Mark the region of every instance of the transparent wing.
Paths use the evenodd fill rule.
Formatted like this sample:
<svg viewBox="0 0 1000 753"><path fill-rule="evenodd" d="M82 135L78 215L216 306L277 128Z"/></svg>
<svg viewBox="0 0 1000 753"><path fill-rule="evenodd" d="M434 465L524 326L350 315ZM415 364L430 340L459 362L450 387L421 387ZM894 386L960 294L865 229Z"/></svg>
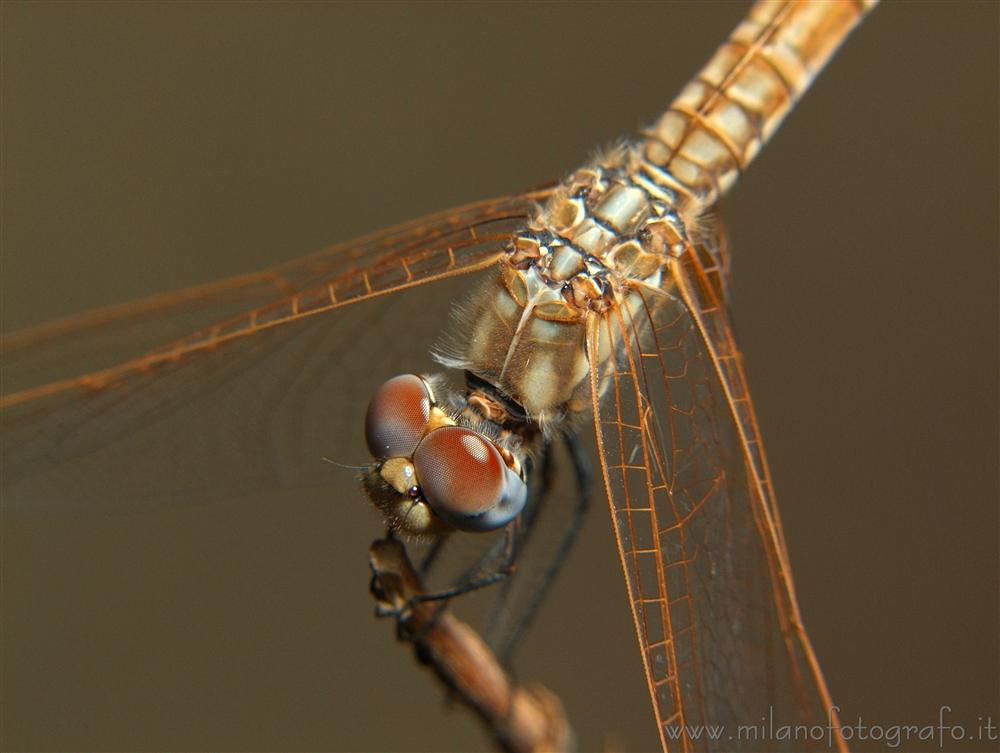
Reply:
<svg viewBox="0 0 1000 753"><path fill-rule="evenodd" d="M545 187L522 194L479 202L418 219L302 257L269 270L165 294L64 319L3 337L0 347L4 360L4 394L0 407L75 388L92 389L146 371L162 362L173 361L267 329L391 292L479 269L492 263L512 230L522 223L536 202L543 201L552 189Z"/></svg>
<svg viewBox="0 0 1000 753"><path fill-rule="evenodd" d="M590 334L592 353L615 346L613 363L592 369L599 454L646 674L664 749L673 750L805 750L842 746L831 711L828 694L798 613L768 474L741 366L719 296L719 283L706 274L697 253L690 250L669 264L663 289L639 289L643 304L632 314L624 307L596 321ZM795 725L820 725L817 729L795 732Z"/></svg>
<svg viewBox="0 0 1000 753"><path fill-rule="evenodd" d="M3 496L5 509L94 508L132 509L137 506L228 496L308 483L332 471L321 457L356 458L358 444L336 449L344 426L361 426L360 417L343 415L343 384L370 382L382 348L404 346L410 340L382 343L366 337L412 288L490 267L548 189L466 206L341 245L272 270L66 321L9 339L3 357L3 386L24 386L2 399ZM230 317L156 349L150 339L163 333L182 334L192 322L207 324L222 311ZM33 385L28 378L61 373L95 361L101 365L84 374ZM431 335L420 328L440 327L440 317L431 322L408 322L425 352ZM452 293L437 306L445 316ZM390 302L372 300L396 292ZM278 289L288 294L274 302ZM341 308L334 317L320 316Z"/></svg>

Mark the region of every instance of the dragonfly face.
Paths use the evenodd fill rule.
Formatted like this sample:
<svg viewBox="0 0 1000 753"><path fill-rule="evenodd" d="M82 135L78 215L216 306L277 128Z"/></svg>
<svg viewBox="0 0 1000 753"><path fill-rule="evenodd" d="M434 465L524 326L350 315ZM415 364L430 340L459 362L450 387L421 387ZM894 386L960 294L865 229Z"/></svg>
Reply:
<svg viewBox="0 0 1000 753"><path fill-rule="evenodd" d="M741 255L745 250L748 254L753 247L754 264L762 269L768 267L772 252L776 253L780 252L780 248L771 248L763 239L747 242L747 233L757 233L757 226L784 226L794 232L797 224L807 213L801 209L788 209L788 207L808 206L804 201L803 205L789 204L789 191L781 187L780 179L776 186L772 179L774 175L766 172L769 168L763 166L768 165L769 154L763 159L762 166L765 171L760 178L753 174L756 182L753 188L749 188L740 195L739 201L733 201L733 207L739 212L749 212L746 202L751 202L751 195L758 195L762 188L765 193L773 189L776 193L780 193L780 198L775 197L776 206L774 212L768 212L766 205L754 210L758 212L764 210L763 214L759 214L751 221L745 214L741 222L743 226L739 234L740 243L737 250ZM510 186L533 182L538 179L542 179L550 175L558 175L559 171L573 164L580 154L585 154L591 143L557 147L563 151L557 156L552 158L557 164L553 167L546 163L541 174L528 173L526 177L523 171L517 178L503 178L497 188L501 191L506 189ZM724 18L718 19L715 23L710 39L702 40L697 50L692 51L685 55L682 60L670 63L671 69L683 69L679 75L683 77L693 70L703 59L703 55L715 45L729 28L732 22L742 12L742 8L736 8ZM789 135L792 140L788 149L796 155L796 162L807 162L819 147L831 143L840 143L835 139L831 140L828 135L813 135L815 132L812 125L808 126L803 125L798 127L790 134L781 135ZM624 114L619 114L614 117L614 125L606 125L607 135L626 130L634 123L646 122L653 113L655 107L659 106L659 100L664 96L668 97L680 87L681 79L663 85L656 104L651 103L647 106L641 107L634 113L630 110ZM430 206L421 205L422 208L430 209L434 206L445 206L468 197L483 195L491 195L499 191L494 188L481 188L477 185L475 189L467 189L461 186L461 192L436 196ZM398 373L403 369L423 369L428 368L419 363L404 363L394 364L392 368L385 373L381 372L374 376L369 375L371 383L359 389L362 395L357 398L361 401L362 411L364 402L374 386L380 380L393 373ZM738 269L737 290L745 296L748 289L747 285L749 268L747 263ZM840 124L842 117L845 123L850 123L849 115L843 112L839 104L829 116L831 122L835 119ZM324 228L325 238L340 234L339 230L334 234L329 231L329 219L332 213L327 206L324 216L324 222L328 227ZM815 247L808 244L805 238L801 241L795 241L797 248L801 248L803 254L812 253ZM341 451L331 455L339 460L346 460L350 462L356 462L357 458L355 455L346 455ZM822 90L816 93L821 97L812 108L813 113L820 109L826 112ZM857 124L854 120L853 132L855 139L861 140L858 134L865 131L866 126ZM749 325L751 332L754 325L752 320L744 316L741 323L745 332ZM282 247L281 239L271 239L266 245L277 249ZM781 436L782 432L776 432L772 430L769 434L786 443L790 442L786 436ZM318 235L316 240L296 242L298 247L308 246L308 244L319 245ZM380 221L372 218L362 221L369 227L378 227ZM767 359L763 356L759 356L754 366L754 373L764 373L760 368L759 362ZM848 176L840 175L839 179L841 188L845 190L849 182ZM738 300L736 307L738 316L747 301L746 297ZM401 217L417 213L423 209L407 209L402 211ZM803 561L809 562L810 558L798 553L795 558L796 564ZM338 421L335 425L339 431L341 426L360 426L360 422L353 424L346 422L342 423ZM794 542L793 546L804 546L803 542L808 539L792 537ZM783 155L780 148L776 159L780 163L787 158L788 150ZM359 436L352 439L353 446L359 448L363 446ZM351 230L344 230L345 237L358 233L359 228ZM798 502L792 502L793 495L784 493L783 498L797 506ZM812 302L801 301L800 310L805 310ZM813 612L807 612L811 626L821 621L809 617ZM836 665L827 667L828 674L838 671ZM832 82L826 90L827 92L840 91L829 87L836 87L836 83ZM436 331L443 323L443 319L435 323L432 329ZM589 141L600 141L589 133L585 138ZM874 176L860 179L865 183L870 180L877 182ZM362 532L361 537L362 543L366 542L368 535ZM834 695L839 697L851 695L849 693L839 692ZM365 613L365 608L362 604L358 609L358 613ZM854 672L844 671L844 675L855 676ZM312 455L318 458L321 453L313 450ZM239 512L239 508L235 508L231 511L234 516ZM141 233L133 233L134 237L138 238L143 237ZM780 353L774 353L774 360L778 360ZM834 99L840 102L843 98L835 95ZM810 113L802 113L802 117L809 118ZM369 192L368 197L377 195L377 192ZM369 197L368 203L379 203ZM249 262L251 267L257 266L257 262ZM436 698L428 705L436 706ZM781 275L785 273L779 271L784 267L779 267L777 274ZM374 526L373 521L367 521L369 527ZM802 580L801 566L797 572ZM873 65L870 70L874 71L880 69ZM483 151L490 149L488 145L482 147ZM757 377L759 381L766 381L766 378ZM356 508L351 508L351 514L356 513ZM795 495L795 499L804 498L800 495ZM821 549L815 549L818 557ZM811 555L814 550L805 550ZM426 347L426 340L420 347ZM503 183L502 180L507 180L509 185ZM809 215L812 219L815 223L814 215ZM787 501L785 507L787 511L789 506ZM197 578L192 578L192 582L197 582ZM626 634L622 642L629 638ZM283 255L287 255L287 251L282 251ZM216 273L209 272L208 277ZM386 299L387 305L393 305ZM404 343L402 347L411 347ZM817 563L810 567L819 567ZM625 604L619 604L624 610ZM192 606L191 613L196 613ZM250 685L249 681L241 684ZM797 310L785 308L786 311ZM852 126L844 125L845 129ZM447 306L440 307L443 311ZM751 277L757 272L751 272ZM787 461L782 460L782 466ZM635 670L635 665L629 668ZM174 650L180 652L179 647ZM609 590L608 593L617 593ZM109 543L108 550L112 548ZM397 159L396 164L401 164ZM854 185L852 180L849 185ZM778 283L773 283L776 288ZM394 334L390 329L389 334ZM630 661L635 661L634 656ZM612 118L608 118L609 124ZM62 298L58 294L56 298ZM860 671L856 674L860 677ZM788 174L792 175L791 169ZM446 732L445 736L451 734ZM778 279L788 279L787 277ZM876 507L873 502L872 507ZM163 726L167 726L166 721ZM606 727L611 725L601 725ZM637 730L639 725L635 725ZM595 591L599 590L595 587Z"/></svg>
<svg viewBox="0 0 1000 753"><path fill-rule="evenodd" d="M458 413L473 413L470 424L461 426L442 408L429 382L414 375L402 375L389 380L376 393L369 406L366 418L366 437L369 449L378 461L364 477L364 488L370 499L386 518L390 528L418 536L443 533L451 529L478 532L494 530L506 525L523 510L527 495L519 444L487 424L487 417L468 408Z"/></svg>

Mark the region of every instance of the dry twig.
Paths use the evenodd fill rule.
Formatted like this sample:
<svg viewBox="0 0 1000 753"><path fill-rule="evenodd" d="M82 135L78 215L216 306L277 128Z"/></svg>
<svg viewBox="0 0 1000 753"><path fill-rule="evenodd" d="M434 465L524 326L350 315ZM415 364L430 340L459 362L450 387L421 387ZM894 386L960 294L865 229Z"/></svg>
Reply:
<svg viewBox="0 0 1000 753"><path fill-rule="evenodd" d="M475 710L501 748L512 753L568 752L573 746L573 735L557 696L540 685L526 687L515 684L500 666L495 656L475 630L455 617L436 602L413 600L426 592L401 542L395 539L379 539L370 547L370 565L373 573L372 592L377 602L377 613L381 616L394 616L397 621L399 638L413 643L419 661L431 667L439 679L469 707Z"/></svg>

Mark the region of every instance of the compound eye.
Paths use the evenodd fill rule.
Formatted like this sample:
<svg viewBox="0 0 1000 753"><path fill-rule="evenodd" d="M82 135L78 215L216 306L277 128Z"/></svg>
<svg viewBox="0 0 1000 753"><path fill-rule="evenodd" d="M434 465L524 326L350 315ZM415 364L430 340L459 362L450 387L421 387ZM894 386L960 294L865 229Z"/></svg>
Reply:
<svg viewBox="0 0 1000 753"><path fill-rule="evenodd" d="M417 477L425 499L437 515L446 523L461 530L480 532L502 527L520 513L527 499L527 488L523 480L506 466L497 449L490 441L478 433L463 427L442 427L431 432L419 443L413 458Z"/></svg>
<svg viewBox="0 0 1000 753"><path fill-rule="evenodd" d="M371 454L380 459L412 456L426 428L430 416L431 399L425 383L416 375L401 375L388 380L377 390L368 407L365 422L366 443Z"/></svg>

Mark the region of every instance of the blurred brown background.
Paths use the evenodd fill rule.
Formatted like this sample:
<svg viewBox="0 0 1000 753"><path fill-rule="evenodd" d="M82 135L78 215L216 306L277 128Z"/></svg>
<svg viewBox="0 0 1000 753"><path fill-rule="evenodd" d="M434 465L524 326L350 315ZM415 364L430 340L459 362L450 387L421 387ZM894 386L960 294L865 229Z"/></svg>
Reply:
<svg viewBox="0 0 1000 753"><path fill-rule="evenodd" d="M422 213L540 183L570 170L592 151L652 119L742 17L744 3L579 5L3 3L2 8L2 308L4 332L52 317L268 266ZM939 709L968 728L998 709L997 290L998 286L997 3L886 3L848 43L726 203L735 250L735 316L777 485L803 613L842 719L880 725L937 723ZM3 549L3 745L4 749L468 750L487 744L467 715L447 708L439 691L371 613L365 551L380 525L361 508L348 473L334 473L333 486L122 516L45 516L5 521ZM599 505L520 658L521 673L560 692L587 751L616 739L630 752L656 745L606 514ZM360 370L377 375L329 397L363 403L381 378L416 366L443 318L371 334L368 353L387 352ZM360 425L332 426L331 457L350 463L363 460ZM945 749L990 750L998 743L946 740ZM909 742L901 748L939 750L937 744ZM885 742L866 742L855 749L887 750Z"/></svg>

